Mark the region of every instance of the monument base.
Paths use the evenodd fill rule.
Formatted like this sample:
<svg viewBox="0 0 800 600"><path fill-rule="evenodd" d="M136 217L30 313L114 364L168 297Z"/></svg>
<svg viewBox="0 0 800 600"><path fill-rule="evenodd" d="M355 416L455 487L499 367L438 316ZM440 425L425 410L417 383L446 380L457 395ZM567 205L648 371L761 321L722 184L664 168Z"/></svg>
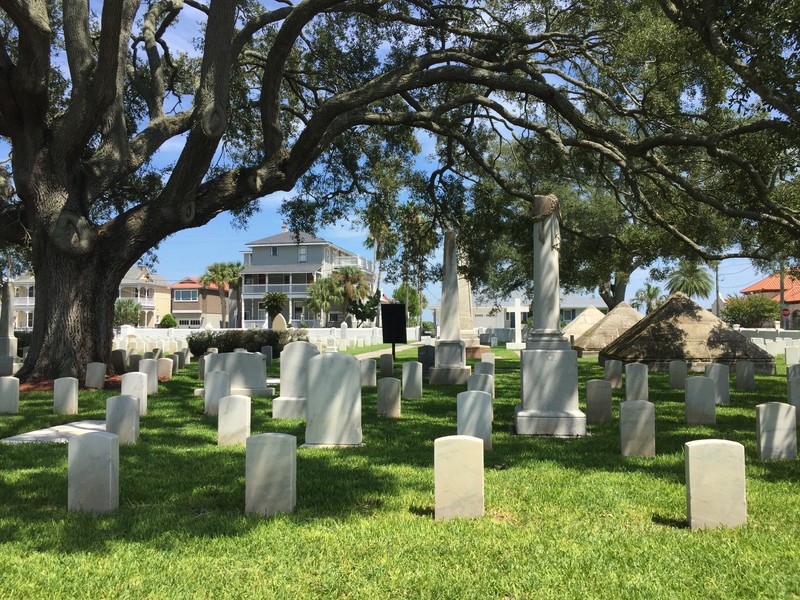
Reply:
<svg viewBox="0 0 800 600"><path fill-rule="evenodd" d="M301 448L337 448L360 447L365 445L362 441L361 443L343 444L325 444L305 443L299 446Z"/></svg>
<svg viewBox="0 0 800 600"><path fill-rule="evenodd" d="M252 397L271 397L275 394L275 389L271 387L266 387L264 388L231 388L230 395L240 395ZM194 388L194 396L199 397L204 397L205 393L205 388Z"/></svg>
<svg viewBox="0 0 800 600"><path fill-rule="evenodd" d="M287 397L281 396L275 398L272 403L272 419L306 419L306 397Z"/></svg>
<svg viewBox="0 0 800 600"><path fill-rule="evenodd" d="M466 349L466 358L471 359L480 359L482 354L491 352L491 347L484 345L475 345L473 346L467 345L465 351Z"/></svg>
<svg viewBox="0 0 800 600"><path fill-rule="evenodd" d="M571 346L569 342L560 331L556 332L548 332L534 331L528 339L526 343L526 349L531 350L570 350Z"/></svg>
<svg viewBox="0 0 800 600"><path fill-rule="evenodd" d="M515 409L515 426L517 435L564 437L582 437L587 435L586 415L581 410L560 412L523 409L522 405L518 405Z"/></svg>
<svg viewBox="0 0 800 600"><path fill-rule="evenodd" d="M18 352L18 339L13 336L11 337L0 337L0 356L11 356L16 357Z"/></svg>
<svg viewBox="0 0 800 600"><path fill-rule="evenodd" d="M522 404L517 407L515 420L517 433L521 435L535 435L565 437L587 436L586 415L578 409L578 368L576 351L568 349L528 349L521 352Z"/></svg>
<svg viewBox="0 0 800 600"><path fill-rule="evenodd" d="M437 340L435 347L435 367L463 367L466 363L466 348L465 343L461 340Z"/></svg>
<svg viewBox="0 0 800 600"><path fill-rule="evenodd" d="M431 367L429 373L429 385L465 385L469 376L472 374L470 367L465 366L463 367Z"/></svg>
<svg viewBox="0 0 800 600"><path fill-rule="evenodd" d="M0 355L0 376L13 376L22 367L22 361L14 356L4 356Z"/></svg>

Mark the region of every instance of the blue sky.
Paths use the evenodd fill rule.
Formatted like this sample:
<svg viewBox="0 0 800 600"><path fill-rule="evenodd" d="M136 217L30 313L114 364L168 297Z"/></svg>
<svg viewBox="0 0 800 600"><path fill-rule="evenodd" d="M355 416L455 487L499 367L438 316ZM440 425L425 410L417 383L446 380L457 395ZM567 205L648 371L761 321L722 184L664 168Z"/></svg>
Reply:
<svg viewBox="0 0 800 600"><path fill-rule="evenodd" d="M182 231L163 242L158 252L159 260L155 270L170 282L175 282L187 276L199 276L211 262L241 260L241 251L246 250L245 244L263 237L279 233L282 221L279 212L281 197L276 195L261 200L261 211L252 218L246 230L234 229L228 215L222 214L205 226ZM732 259L721 262L720 270L720 290L723 296L738 294L740 290L764 277L755 271L749 261L744 259ZM321 229L316 234L335 244L370 259L372 255L371 249L364 246L365 231L343 220L335 226ZM633 273L627 292L628 301L648 278L647 270L640 270ZM440 284L436 283L425 289L429 304L438 304L440 296ZM384 284L384 293L390 296L394 286ZM702 303L710 305L711 300Z"/></svg>

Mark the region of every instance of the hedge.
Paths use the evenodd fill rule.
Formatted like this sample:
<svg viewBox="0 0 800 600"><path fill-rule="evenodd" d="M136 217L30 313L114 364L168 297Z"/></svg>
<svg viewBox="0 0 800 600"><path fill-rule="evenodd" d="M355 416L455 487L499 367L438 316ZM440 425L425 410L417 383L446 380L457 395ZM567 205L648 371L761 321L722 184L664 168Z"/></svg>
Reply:
<svg viewBox="0 0 800 600"><path fill-rule="evenodd" d="M263 346L271 346L273 350L273 357L277 358L286 344L295 341L307 341L307 336L305 331L301 329L279 331L259 329L234 329L215 332L207 331L199 331L191 334L186 338L189 349L194 356L202 356L210 347L216 347L219 352L232 352L237 348L243 348L250 352L260 351Z"/></svg>

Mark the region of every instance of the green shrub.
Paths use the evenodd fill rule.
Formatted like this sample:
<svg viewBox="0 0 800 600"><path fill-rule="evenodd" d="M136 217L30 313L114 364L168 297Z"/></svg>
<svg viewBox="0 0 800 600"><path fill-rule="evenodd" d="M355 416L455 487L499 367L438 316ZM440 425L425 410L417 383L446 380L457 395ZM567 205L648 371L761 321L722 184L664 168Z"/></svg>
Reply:
<svg viewBox="0 0 800 600"><path fill-rule="evenodd" d="M765 296L755 294L742 297L736 296L728 298L721 312L721 318L730 324L737 324L747 328L758 327L765 323L780 319L780 308L779 303Z"/></svg>
<svg viewBox="0 0 800 600"><path fill-rule="evenodd" d="M172 328L177 327L178 324L175 318L171 314L167 313L162 318L159 324L158 328Z"/></svg>
<svg viewBox="0 0 800 600"><path fill-rule="evenodd" d="M260 329L237 329L216 332L208 331L201 331L190 334L187 338L187 344L193 356L202 356L210 347L216 347L219 352L231 352L237 348L243 348L250 352L260 351L262 346L271 346L273 350L273 357L277 358L285 345L294 341L307 341L307 332L301 329L297 329L290 331L279 331Z"/></svg>

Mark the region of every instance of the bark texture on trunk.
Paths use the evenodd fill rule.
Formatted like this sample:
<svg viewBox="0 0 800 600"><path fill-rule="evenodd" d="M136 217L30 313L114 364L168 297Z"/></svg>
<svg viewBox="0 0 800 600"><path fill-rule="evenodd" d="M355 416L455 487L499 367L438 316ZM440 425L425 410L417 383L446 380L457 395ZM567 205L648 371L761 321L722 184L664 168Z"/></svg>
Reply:
<svg viewBox="0 0 800 600"><path fill-rule="evenodd" d="M23 380L52 379L69 376L83 379L88 362L110 362L111 343L113 338L113 310L121 280L128 267L113 258L105 257L99 252L89 255L78 256L52 251L35 259L36 285L36 320L28 355L18 375Z"/></svg>

